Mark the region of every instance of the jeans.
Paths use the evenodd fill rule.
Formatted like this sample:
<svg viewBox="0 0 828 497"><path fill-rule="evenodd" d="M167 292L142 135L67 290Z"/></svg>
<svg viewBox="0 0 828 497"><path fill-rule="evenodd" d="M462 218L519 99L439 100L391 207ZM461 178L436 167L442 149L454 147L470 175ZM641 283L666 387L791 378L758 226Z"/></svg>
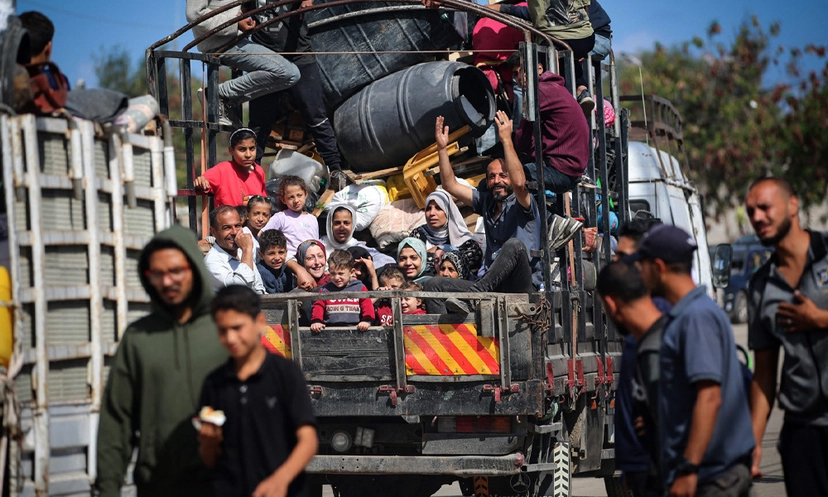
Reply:
<svg viewBox="0 0 828 497"><path fill-rule="evenodd" d="M316 61L312 63L303 65L298 68L301 74L301 84L292 86L289 90L300 113L314 138L315 145L326 166L332 171L341 169L341 157L337 146L335 134L328 117L324 102L324 97L320 72ZM262 96L250 105L250 120L249 124L257 133L257 162L260 162L272 125L278 117L280 109L280 96L275 94L270 94Z"/></svg>
<svg viewBox="0 0 828 497"><path fill-rule="evenodd" d="M543 172L544 176L544 183L545 189L557 193L564 193L572 190L576 183L580 180L580 176L569 176L550 166L545 163ZM528 163L524 165L529 171L533 179L539 181L536 165L535 163Z"/></svg>
<svg viewBox="0 0 828 497"><path fill-rule="evenodd" d="M595 58L599 60L602 60L608 56L611 49L611 39L604 36L596 33L595 36L595 40L593 48L589 54L591 58Z"/></svg>
<svg viewBox="0 0 828 497"><path fill-rule="evenodd" d="M712 481L699 484L696 493L696 497L748 497L752 483L750 468L745 463L737 463ZM805 494L789 494L787 495L807 495Z"/></svg>
<svg viewBox="0 0 828 497"><path fill-rule="evenodd" d="M423 283L423 290L427 292L477 292L528 293L534 291L534 287L532 283L532 269L530 265L526 246L518 239L512 238L503 245L494 261L482 278L473 282L468 280L439 277L433 277ZM446 312L444 301L435 299L426 299L426 307L429 314L442 314Z"/></svg>
<svg viewBox="0 0 828 497"><path fill-rule="evenodd" d="M828 496L828 474L826 470L828 466L828 427L811 426L793 423L785 420L779 437L778 448L781 458L787 496Z"/></svg>
<svg viewBox="0 0 828 497"><path fill-rule="evenodd" d="M231 48L221 56L221 62L246 72L241 77L235 78L223 83L219 87L219 96L230 105L234 106L252 100L261 96L293 87L300 79L300 69L281 55L274 52L259 44L243 39L238 44Z"/></svg>

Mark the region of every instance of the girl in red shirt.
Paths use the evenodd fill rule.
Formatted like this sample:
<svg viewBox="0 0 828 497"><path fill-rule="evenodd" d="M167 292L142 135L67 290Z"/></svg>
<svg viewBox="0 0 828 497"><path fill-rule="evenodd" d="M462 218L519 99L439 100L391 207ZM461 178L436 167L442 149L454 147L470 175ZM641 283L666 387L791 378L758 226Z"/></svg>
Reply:
<svg viewBox="0 0 828 497"><path fill-rule="evenodd" d="M256 135L250 128L239 128L230 135L230 145L228 150L233 160L219 163L209 169L194 181L195 190L214 194L214 208L223 205L231 205L235 206L246 205L248 197L255 195L267 196L265 185L266 180L263 168L255 162L256 152Z"/></svg>

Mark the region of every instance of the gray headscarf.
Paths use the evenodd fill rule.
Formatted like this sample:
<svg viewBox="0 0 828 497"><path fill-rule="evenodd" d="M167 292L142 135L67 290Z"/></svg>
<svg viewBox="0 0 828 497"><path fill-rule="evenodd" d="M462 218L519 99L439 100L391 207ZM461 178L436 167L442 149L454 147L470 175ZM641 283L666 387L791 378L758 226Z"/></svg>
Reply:
<svg viewBox="0 0 828 497"><path fill-rule="evenodd" d="M447 192L441 190L437 190L428 195L426 202L426 207L430 201L434 201L437 206L445 212L447 221L443 227L437 228L433 228L427 223L423 226L423 230L429 244L436 246L448 244L458 247L470 240L474 239L473 235L469 230L461 213L456 205Z"/></svg>

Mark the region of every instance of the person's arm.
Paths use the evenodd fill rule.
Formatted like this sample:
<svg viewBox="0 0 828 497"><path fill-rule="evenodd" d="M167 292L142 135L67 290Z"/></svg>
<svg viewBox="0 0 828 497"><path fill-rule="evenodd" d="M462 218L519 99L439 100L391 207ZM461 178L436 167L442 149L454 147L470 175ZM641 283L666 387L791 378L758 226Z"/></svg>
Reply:
<svg viewBox="0 0 828 497"><path fill-rule="evenodd" d="M512 140L512 122L508 115L504 112L499 110L496 114L495 121L500 139L503 147L505 168L509 175L512 188L518 202L523 208L528 210L531 206L531 194L526 187L526 180L523 166L516 153Z"/></svg>
<svg viewBox="0 0 828 497"><path fill-rule="evenodd" d="M777 369L779 352L778 348L758 350L754 351L755 366L750 389L750 403L751 419L756 446L754 450L751 472L754 478L762 477L760 467L762 452L761 446L770 413L774 403L777 379Z"/></svg>
<svg viewBox="0 0 828 497"><path fill-rule="evenodd" d="M688 441L683 457L693 464L700 465L703 457L712 438L715 427L719 409L721 405L721 386L716 382L709 380L702 380L695 383L697 395L692 417ZM678 475L673 484L670 491L671 496L684 496L691 497L695 495L698 482L698 475L694 474Z"/></svg>
<svg viewBox="0 0 828 497"><path fill-rule="evenodd" d="M271 475L260 483L253 493L253 497L284 497L287 493L289 485L305 468L317 453L318 441L316 430L313 426L306 425L298 428L296 432L297 443L285 462Z"/></svg>
<svg viewBox="0 0 828 497"><path fill-rule="evenodd" d="M828 310L821 309L810 299L805 296L800 292L797 289L794 294L794 303L783 302L779 304L777 314L781 319L784 324L784 329L787 333L817 329L828 329Z"/></svg>
<svg viewBox="0 0 828 497"><path fill-rule="evenodd" d="M316 281L314 279L303 266L298 263L294 258L286 262L288 270L289 270L295 274L297 282L297 287L305 291L311 291L317 287Z"/></svg>
<svg viewBox="0 0 828 497"><path fill-rule="evenodd" d="M97 461L98 473L95 485L101 497L120 497L120 491L133 450L133 436L140 421L135 417L139 414L133 411L138 403L134 374L130 358L130 331L128 330L124 335L119 345L109 374L100 409L100 418L97 436Z"/></svg>
<svg viewBox="0 0 828 497"><path fill-rule="evenodd" d="M318 333L325 328L324 320L325 310L325 300L319 299L321 300L315 300L312 305L311 318L312 323L311 326L311 330Z"/></svg>
<svg viewBox="0 0 828 497"><path fill-rule="evenodd" d="M219 168L217 165L206 170L204 174L198 177L194 181L194 188L199 191L206 193L214 193L220 181Z"/></svg>
<svg viewBox="0 0 828 497"><path fill-rule="evenodd" d="M214 468L221 452L221 444L223 441L223 435L222 428L212 423L206 422L202 420L198 437L199 447L199 456L208 468ZM202 407L211 407L217 410L221 409L216 403L212 394L213 390L210 375L203 384L199 405Z"/></svg>
<svg viewBox="0 0 828 497"><path fill-rule="evenodd" d="M252 235L242 232L241 232L236 235L236 243L242 252L241 262L252 270L255 270L254 249L254 244Z"/></svg>
<svg viewBox="0 0 828 497"><path fill-rule="evenodd" d="M242 262L235 268L230 264L229 257L223 254L223 249L214 246L204 259L205 264L215 283L214 286L219 288L234 285L245 285L255 290L257 280L261 286L261 280L258 276L258 271ZM219 253L212 253L216 251Z"/></svg>
<svg viewBox="0 0 828 497"><path fill-rule="evenodd" d="M490 4L485 7L495 8L493 7L500 7L495 9L502 13L514 16L525 20L531 22L531 17L529 9L527 6L521 6L506 4Z"/></svg>
<svg viewBox="0 0 828 497"><path fill-rule="evenodd" d="M357 327L361 331L365 331L375 319L376 316L372 300L369 298L359 298L360 314L360 322ZM368 291L363 285L362 291Z"/></svg>
<svg viewBox="0 0 828 497"><path fill-rule="evenodd" d="M444 190L466 205L472 205L473 193L471 188L461 184L457 181L451 165L447 151L449 132L449 127L444 125L444 120L443 116L437 116L435 126L435 138L437 146L441 184Z"/></svg>
<svg viewBox="0 0 828 497"><path fill-rule="evenodd" d="M374 262L372 258L364 258L360 259L364 266L370 277L371 290L376 290L379 286L376 270L374 266Z"/></svg>

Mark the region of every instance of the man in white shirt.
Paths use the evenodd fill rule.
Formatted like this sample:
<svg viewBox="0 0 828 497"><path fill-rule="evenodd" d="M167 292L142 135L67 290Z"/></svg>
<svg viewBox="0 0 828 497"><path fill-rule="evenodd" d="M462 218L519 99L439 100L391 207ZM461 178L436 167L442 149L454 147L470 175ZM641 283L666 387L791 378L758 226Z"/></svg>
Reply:
<svg viewBox="0 0 828 497"><path fill-rule="evenodd" d="M211 283L215 291L226 286L235 285L246 285L259 294L265 294L265 289L260 275L255 267L254 250L254 243L252 235L243 232L243 225L236 206L224 205L213 210L210 214L210 233L216 240L213 246L205 257L205 263L211 276Z"/></svg>

